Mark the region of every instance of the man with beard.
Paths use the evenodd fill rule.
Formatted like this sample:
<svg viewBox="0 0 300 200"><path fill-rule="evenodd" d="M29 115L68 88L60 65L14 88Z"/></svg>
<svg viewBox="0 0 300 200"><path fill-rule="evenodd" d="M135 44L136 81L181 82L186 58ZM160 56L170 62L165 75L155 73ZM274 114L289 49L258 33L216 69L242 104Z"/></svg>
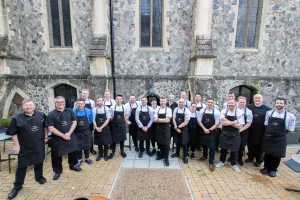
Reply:
<svg viewBox="0 0 300 200"><path fill-rule="evenodd" d="M201 101L202 98L200 93L196 93L194 97L194 100L197 106L197 111L199 111L203 108L207 106L203 103Z"/></svg>
<svg viewBox="0 0 300 200"><path fill-rule="evenodd" d="M46 117L44 113L35 111L35 105L32 101L28 100L24 101L22 106L23 112L12 119L9 127L6 132L7 135L12 135L12 139L14 143L14 152L18 154L18 164L16 172L15 180L13 188L8 195L8 199L12 199L16 197L18 193L22 188L26 174L27 166L34 165L35 180L40 184L46 183L46 179L43 175L43 164L45 156L45 144L48 140L48 130L45 126L45 121Z"/></svg>
<svg viewBox="0 0 300 200"><path fill-rule="evenodd" d="M169 100L166 105L168 107L172 110L172 114L173 116L173 112L176 107L178 107L178 105L175 101L174 103L174 95L172 94L169 95ZM173 121L171 118L170 123L171 138L172 137L173 137L175 133L174 124L173 125ZM172 146L172 152L174 149L174 140Z"/></svg>
<svg viewBox="0 0 300 200"><path fill-rule="evenodd" d="M264 158L264 167L261 171L262 174L267 174L271 177L275 177L277 169L279 166L281 159L286 156L286 145L287 147L286 134L294 131L295 127L295 119L294 115L290 113L285 110L286 102L285 98L278 97L275 101L275 110L271 110L266 113L265 122L266 130L263 141L263 152L265 153Z"/></svg>
<svg viewBox="0 0 300 200"><path fill-rule="evenodd" d="M139 148L140 152L138 156L140 158L144 157L143 156L143 152L145 151L144 145L144 141L146 141L146 150L147 154L151 157L153 156L151 152L150 151L150 141L153 136L153 130L151 126L152 126L153 121L154 111L151 107L147 105L148 99L147 101L147 97L143 97L142 100L142 105L137 108L135 116L135 119L138 126L139 127L137 135L137 139L139 142Z"/></svg>
<svg viewBox="0 0 300 200"><path fill-rule="evenodd" d="M187 152L187 145L189 140L188 129L188 125L190 118L191 113L189 109L185 107L184 102L185 104L185 100L181 98L178 102L178 106L174 111L173 116L173 120L174 128L176 132L174 135L174 141L176 144L176 153L171 156L172 158L179 157L181 145L183 148L183 161L186 165L188 163Z"/></svg>
<svg viewBox="0 0 300 200"><path fill-rule="evenodd" d="M263 98L261 94L258 94L254 95L254 104L247 105L248 108L252 111L253 115L253 120L251 125L249 129L249 136L247 144L248 150L248 157L245 162L248 163L253 162L255 157L255 163L253 164L257 167L260 167L262 162L262 147L263 137L265 132L265 128L266 128L264 124L266 113L267 111L271 110L271 108L263 104Z"/></svg>
<svg viewBox="0 0 300 200"><path fill-rule="evenodd" d="M121 156L124 158L127 156L124 150L124 141L127 139L126 134L126 123L128 123L128 116L130 111L127 108L127 107L122 104L122 94L121 96L120 94L116 96L116 105L111 107L110 109L112 118L112 132L113 144L111 145L112 149L112 151L110 155L109 154L109 159L111 159L114 157L116 149L116 143L120 143Z"/></svg>
<svg viewBox="0 0 300 200"><path fill-rule="evenodd" d="M128 122L129 128L129 134L131 135L132 139L133 142L135 147L135 151L138 152L139 150L138 144L137 141L137 136L138 126L135 120L135 116L136 110L140 105L140 103L138 102L136 102L136 98L134 94L132 94L131 93L129 102L126 105L125 103L125 108L126 106L128 111L129 109L129 118Z"/></svg>
<svg viewBox="0 0 300 200"><path fill-rule="evenodd" d="M235 108L236 101L233 99L227 101L228 108L221 111L220 120L222 126L222 130L219 141L219 146L221 149L220 161L214 165L218 168L224 166L224 164L226 160L226 155L230 150L231 160L231 166L237 173L241 172L237 164L237 156L241 141L239 130L242 127L241 122L242 121L237 118L237 111Z"/></svg>
<svg viewBox="0 0 300 200"><path fill-rule="evenodd" d="M164 158L165 164L165 166L169 166L169 162L168 157L169 157L170 139L171 136L170 131L170 125L169 123L172 116L172 112L170 108L166 107L166 98L161 96L160 101L160 108L157 108L154 115L154 122L156 122L157 123L156 128L155 138L158 145L158 147L161 151L161 154L157 156L156 160L160 160Z"/></svg>

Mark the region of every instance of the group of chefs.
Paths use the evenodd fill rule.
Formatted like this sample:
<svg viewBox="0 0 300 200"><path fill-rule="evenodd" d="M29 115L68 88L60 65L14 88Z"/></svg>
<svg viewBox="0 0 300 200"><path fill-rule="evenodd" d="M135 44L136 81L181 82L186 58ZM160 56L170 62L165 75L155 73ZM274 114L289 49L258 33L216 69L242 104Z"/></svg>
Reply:
<svg viewBox="0 0 300 200"><path fill-rule="evenodd" d="M43 164L45 156L45 142L51 146L51 154L52 166L54 173L53 180L58 180L63 171L62 162L62 156L68 154L69 169L78 172L82 170L81 166L83 162L83 152L85 163L89 165L94 164L88 154L97 154L93 147L95 143L98 147L98 154L95 161L113 159L116 152L116 145L119 144L121 157L125 158L124 142L127 138L126 133L127 125L139 158L143 157L144 151L150 157L156 155L156 160L163 160L165 166L170 166L169 159L170 146L176 146L176 151L171 156L172 158L179 157L182 149L182 155L183 163L188 164L188 157L195 160L195 150L203 151L200 161L204 161L208 159L210 171L224 166L226 161L230 162L234 171L241 172L238 165L243 166L243 156L247 144L248 150L248 157L244 162L249 163L253 162L256 167L260 167L261 163L264 162L264 167L260 173L274 177L281 160L286 155L286 134L295 130L295 116L285 110L286 104L286 99L279 97L275 100L275 108L273 109L263 104L263 97L260 93L253 96L254 103L246 105L247 99L242 96L236 98L233 92L228 92L227 101L221 110L213 98L207 98L205 105L201 100L201 95L196 93L191 103L187 98L186 92L182 92L177 103L172 93L167 97L160 97L159 107L156 99L148 103L147 97L142 97L141 101L136 101L135 95L130 95L129 102L124 105L122 95L117 95L114 101L111 97L109 89L105 91L104 97L98 97L96 103L88 97L90 91L83 89L80 98L75 102L73 110L65 107L65 98L61 96L55 97L55 109L46 115L36 110L34 102L29 99L22 104L23 112L13 118L7 132L11 136L14 143L14 150L18 155L18 164L14 186L8 195L8 199L14 199L22 188L26 174L27 166L34 165L35 180L41 184L46 183L46 179L43 175ZM215 152L219 152L220 147L220 160L215 164ZM48 132L52 133L50 141ZM230 153L229 159L225 158Z"/></svg>

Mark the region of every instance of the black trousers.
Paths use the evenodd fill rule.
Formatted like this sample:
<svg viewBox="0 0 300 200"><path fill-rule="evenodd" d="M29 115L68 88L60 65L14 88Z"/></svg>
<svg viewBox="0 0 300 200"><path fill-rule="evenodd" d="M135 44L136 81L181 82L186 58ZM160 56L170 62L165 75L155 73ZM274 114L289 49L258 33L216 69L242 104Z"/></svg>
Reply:
<svg viewBox="0 0 300 200"><path fill-rule="evenodd" d="M98 145L99 153L99 155L104 156L102 155L107 155L108 153L108 145Z"/></svg>
<svg viewBox="0 0 300 200"><path fill-rule="evenodd" d="M144 152L145 151L144 142L145 140L140 140L139 143L140 152ZM146 140L146 149L147 152L150 151L150 140Z"/></svg>
<svg viewBox="0 0 300 200"><path fill-rule="evenodd" d="M208 149L209 151L209 164L214 164L215 154L215 147L209 147L205 145L203 145L203 157L207 158L208 156Z"/></svg>
<svg viewBox="0 0 300 200"><path fill-rule="evenodd" d="M238 153L236 152L230 152L231 165L236 165L237 163L237 157ZM225 163L226 161L226 156L228 151L224 149L221 149L220 160L221 162Z"/></svg>
<svg viewBox="0 0 300 200"><path fill-rule="evenodd" d="M18 168L20 167L18 167L16 171L15 178L14 187L19 188L21 188L24 183L25 178L26 174L27 167ZM38 179L42 177L43 175L43 161L42 163L36 164L34 165L34 169L35 179Z"/></svg>
<svg viewBox="0 0 300 200"><path fill-rule="evenodd" d="M52 165L53 171L56 173L61 174L63 170L62 165L62 156L60 157L55 157L57 156L53 155L53 151L51 151L51 155ZM77 164L78 159L77 155L77 151L75 151L68 154L68 161L69 167L71 167Z"/></svg>
<svg viewBox="0 0 300 200"><path fill-rule="evenodd" d="M179 156L180 152L180 148L182 147L183 149L183 156L184 158L187 157L187 148L188 150L187 144L182 145L177 143L176 144L176 152Z"/></svg>
<svg viewBox="0 0 300 200"><path fill-rule="evenodd" d="M168 159L169 155L169 149L170 149L169 145L158 144L158 148L161 150L161 154L163 158Z"/></svg>
<svg viewBox="0 0 300 200"><path fill-rule="evenodd" d="M264 168L267 168L269 172L270 171L277 171L278 166L279 167L281 159L280 157L276 157L268 154L265 154L264 157Z"/></svg>
<svg viewBox="0 0 300 200"><path fill-rule="evenodd" d="M252 144L248 142L247 147L248 145L248 157L250 160L254 160L255 157L256 161L256 162L261 163L262 163L263 159L262 161L262 144Z"/></svg>
<svg viewBox="0 0 300 200"><path fill-rule="evenodd" d="M112 153L115 154L116 148L116 144L118 143L114 142L113 143L112 145L111 143ZM120 149L122 153L124 150L124 141L120 141Z"/></svg>
<svg viewBox="0 0 300 200"><path fill-rule="evenodd" d="M77 151L78 160L82 160L82 151ZM84 151L85 159L89 158L89 150L82 150Z"/></svg>
<svg viewBox="0 0 300 200"><path fill-rule="evenodd" d="M156 143L155 145L156 141L154 136L151 140L152 148L155 149L156 147Z"/></svg>

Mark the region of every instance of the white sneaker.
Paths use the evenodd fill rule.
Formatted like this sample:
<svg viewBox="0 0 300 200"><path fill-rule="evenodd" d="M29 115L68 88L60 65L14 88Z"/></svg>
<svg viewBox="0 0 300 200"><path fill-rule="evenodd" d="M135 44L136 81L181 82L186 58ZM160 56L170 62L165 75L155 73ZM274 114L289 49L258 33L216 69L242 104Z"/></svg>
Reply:
<svg viewBox="0 0 300 200"><path fill-rule="evenodd" d="M241 171L238 166L239 165L231 165L231 166L234 170L235 172L240 173Z"/></svg>
<svg viewBox="0 0 300 200"><path fill-rule="evenodd" d="M220 161L216 163L215 166L216 168L220 168L220 167L224 166L224 163Z"/></svg>

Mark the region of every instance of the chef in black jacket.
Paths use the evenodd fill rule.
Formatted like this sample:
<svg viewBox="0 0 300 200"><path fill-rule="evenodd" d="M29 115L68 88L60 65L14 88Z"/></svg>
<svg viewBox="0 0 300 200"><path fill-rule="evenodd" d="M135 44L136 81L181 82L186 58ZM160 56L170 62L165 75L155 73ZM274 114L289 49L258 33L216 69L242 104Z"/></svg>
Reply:
<svg viewBox="0 0 300 200"><path fill-rule="evenodd" d="M270 110L271 110L271 108L263 104L263 98L261 94L257 94L253 96L254 102L255 103L247 105L247 108L251 110L253 114L253 120L251 125L249 129L249 135L247 144L248 150L248 157L245 162L248 163L253 162L255 157L255 161L254 166L259 167L260 167L262 162L263 162L262 157L262 147L263 137L265 132L265 128L266 128L264 124L266 112Z"/></svg>
<svg viewBox="0 0 300 200"><path fill-rule="evenodd" d="M131 135L132 139L133 142L135 147L135 151L139 152L139 149L137 141L137 133L139 128L135 120L135 117L136 109L141 105L139 101L138 103L134 94L132 94L131 93L129 102L125 104L125 105L130 112L129 113L129 118L128 122L129 128L129 134Z"/></svg>
<svg viewBox="0 0 300 200"><path fill-rule="evenodd" d="M271 177L276 177L276 172L280 164L281 158L284 158L286 155L286 151L287 143L286 134L294 131L295 127L295 117L292 113L285 111L286 102L285 98L278 97L275 101L275 109L271 110L266 113L265 121L266 131L263 140L263 152L265 153L264 158L264 168L260 172L263 174L267 174Z"/></svg>
<svg viewBox="0 0 300 200"><path fill-rule="evenodd" d="M35 179L38 183L42 184L46 183L46 179L43 175L43 163L45 156L45 144L48 140L48 131L45 126L45 122L46 118L45 114L41 112L35 111L35 104L29 100L24 101L22 106L23 112L12 119L9 127L6 132L7 135L12 135L12 139L14 143L14 149L15 153L18 153L18 164L16 172L15 180L13 188L8 195L8 199L12 199L17 196L18 193L22 188L26 174L27 166L34 165L34 169Z"/></svg>
<svg viewBox="0 0 300 200"><path fill-rule="evenodd" d="M52 166L54 173L53 180L58 180L63 170L62 165L62 156L68 154L68 163L70 169L78 172L82 170L80 167L76 166L78 158L77 155L78 146L77 145L76 135L73 133L75 129L77 124L76 117L74 113L71 109L65 107L65 98L61 96L56 96L55 101L56 109L48 113L46 120L46 125L52 134L51 143L50 141L51 146L51 150Z"/></svg>

